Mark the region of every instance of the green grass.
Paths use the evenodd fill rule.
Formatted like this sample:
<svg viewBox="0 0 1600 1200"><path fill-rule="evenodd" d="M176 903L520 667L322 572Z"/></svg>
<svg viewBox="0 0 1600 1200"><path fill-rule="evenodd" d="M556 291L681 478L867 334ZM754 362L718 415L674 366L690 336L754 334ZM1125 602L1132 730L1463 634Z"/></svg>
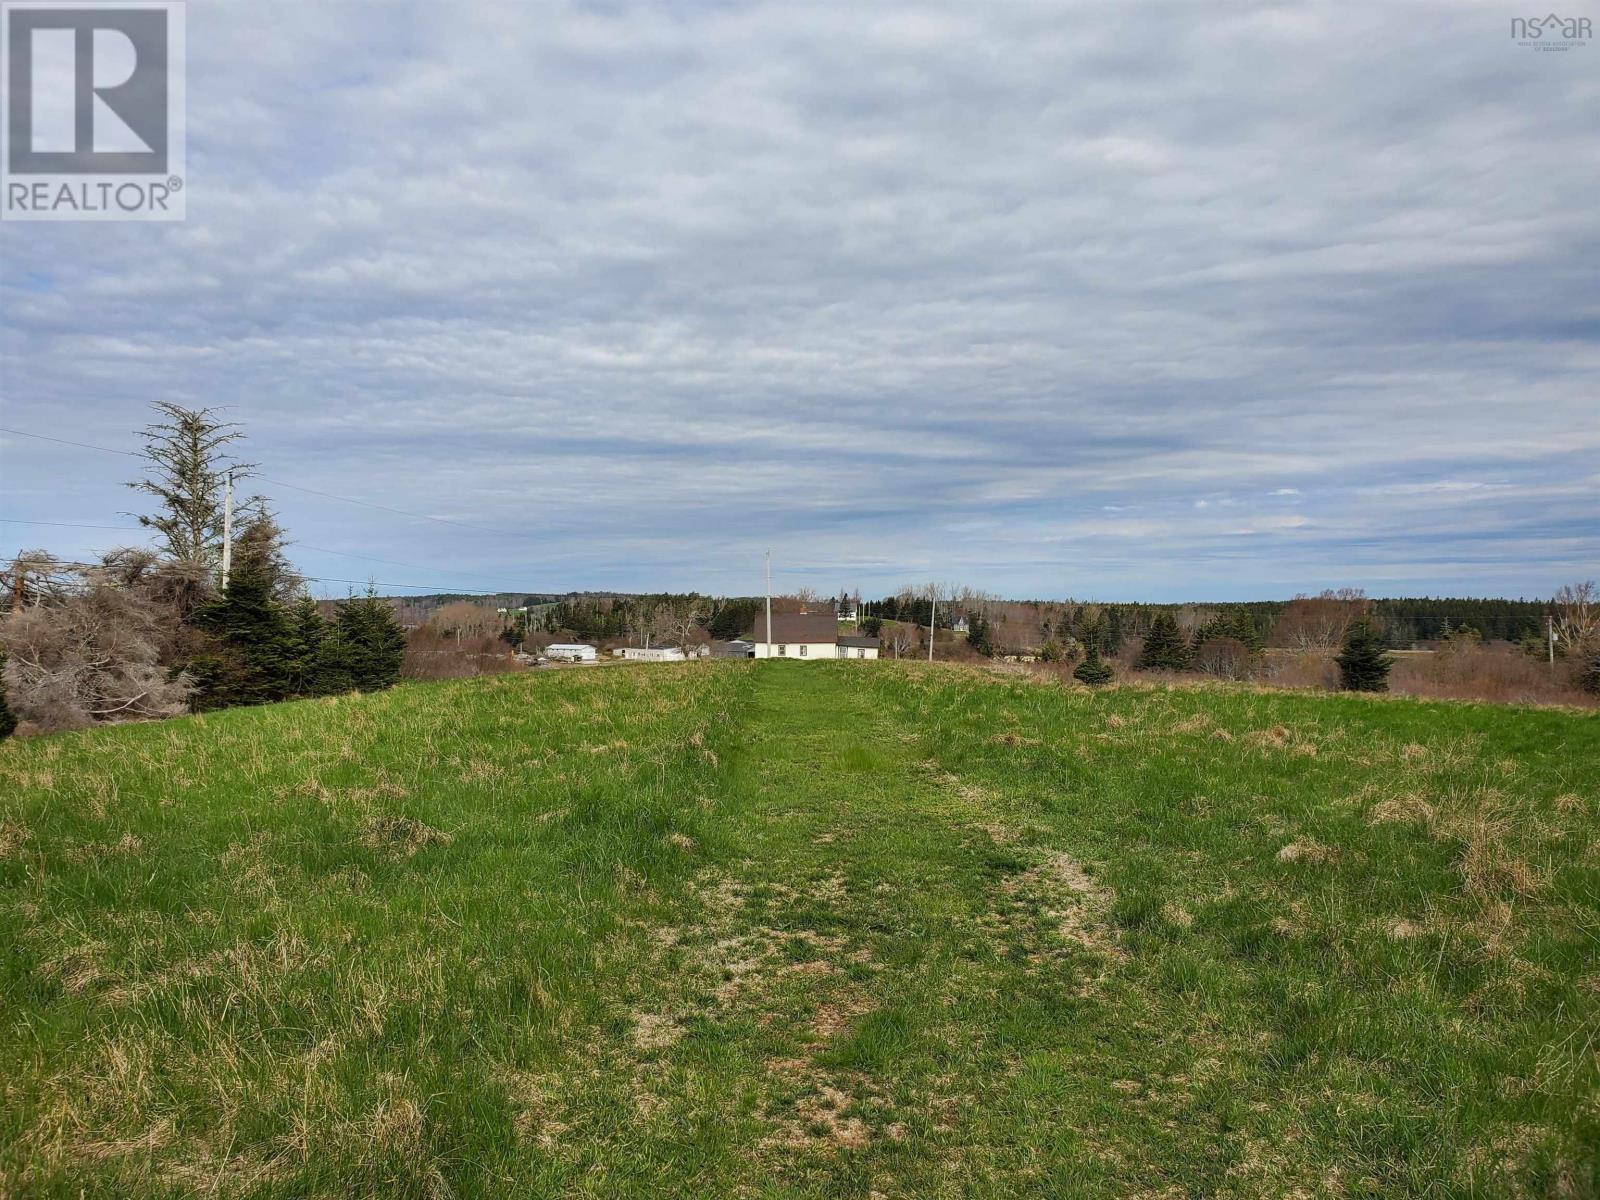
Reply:
<svg viewBox="0 0 1600 1200"><path fill-rule="evenodd" d="M1558 711L1271 693L1238 688L1073 690L968 671L889 663L661 665L495 677L0 745L0 1196L738 1196L765 1197L1592 1196L1600 1186L1600 720Z"/></svg>

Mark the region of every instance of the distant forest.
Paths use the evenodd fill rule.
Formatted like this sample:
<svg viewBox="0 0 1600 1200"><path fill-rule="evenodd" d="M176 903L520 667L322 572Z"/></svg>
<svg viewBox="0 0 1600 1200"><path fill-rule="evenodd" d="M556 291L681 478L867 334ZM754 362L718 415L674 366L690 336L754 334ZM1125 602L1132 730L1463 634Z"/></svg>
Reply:
<svg viewBox="0 0 1600 1200"><path fill-rule="evenodd" d="M1329 603L1361 605L1390 648L1403 649L1419 642L1433 641L1464 627L1476 630L1484 639L1517 642L1542 636L1550 605L1547 601L1471 598L1425 597L1358 599L1299 598L1295 600L1174 604L1104 604L1067 602L971 600L941 607L937 624L948 628L959 615L979 615L990 628L984 631L998 646L1024 647L1050 640L1096 641L1107 653L1117 653L1127 637L1144 636L1158 612L1173 613L1189 633L1223 632L1256 647L1275 644L1295 644L1286 627L1276 639L1281 626L1300 623L1307 615L1302 610ZM926 598L899 595L868 602L867 609L872 616L927 625L930 605Z"/></svg>
<svg viewBox="0 0 1600 1200"><path fill-rule="evenodd" d="M1050 641L1095 642L1109 653L1117 653L1126 639L1145 635L1157 613L1172 613L1189 635L1224 634L1256 647L1298 644L1298 629L1328 597L1302 597L1295 600L1166 604L981 599L970 594L938 604L937 624L949 629L960 616L977 622L976 636L996 649L1034 649ZM422 618L449 603L469 602L529 613L509 623L592 641L637 634L652 624L652 614L692 616L713 638L731 639L750 629L763 605L762 597L713 597L695 593L638 594L577 592L562 594L502 594L478 597L452 593L394 599L395 603ZM1437 640L1466 626L1488 641L1520 642L1542 637L1550 604L1541 600L1436 597L1362 598L1356 600L1391 649ZM862 617L927 625L931 614L928 597L903 593L864 602ZM794 607L795 597L776 598L779 608ZM843 594L836 601L847 609L857 602ZM811 604L836 602L831 598L810 598ZM1353 602L1342 593L1337 604Z"/></svg>

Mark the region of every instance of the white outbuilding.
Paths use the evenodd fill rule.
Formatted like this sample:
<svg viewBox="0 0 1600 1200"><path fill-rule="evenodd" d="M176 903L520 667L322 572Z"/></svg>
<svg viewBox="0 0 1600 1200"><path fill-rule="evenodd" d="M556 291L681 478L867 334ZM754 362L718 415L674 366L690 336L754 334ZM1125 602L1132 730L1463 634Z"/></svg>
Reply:
<svg viewBox="0 0 1600 1200"><path fill-rule="evenodd" d="M676 646L638 647L625 647L617 648L611 652L615 657L631 661L658 662L677 662L684 661L689 657L702 657L708 652L704 646L690 646L687 656L683 648Z"/></svg>
<svg viewBox="0 0 1600 1200"><path fill-rule="evenodd" d="M586 644L564 644L558 643L549 645L544 651L544 657L552 661L573 662L597 662L597 652L594 646Z"/></svg>

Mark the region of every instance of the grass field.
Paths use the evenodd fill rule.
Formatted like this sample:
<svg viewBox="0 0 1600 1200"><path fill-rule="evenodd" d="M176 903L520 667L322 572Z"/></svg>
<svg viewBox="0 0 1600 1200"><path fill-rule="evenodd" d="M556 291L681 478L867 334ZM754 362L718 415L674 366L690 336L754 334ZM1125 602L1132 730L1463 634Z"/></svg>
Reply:
<svg viewBox="0 0 1600 1200"><path fill-rule="evenodd" d="M0 1196L717 1196L782 1197L1593 1196L1600 1187L1600 720L1568 712L1216 689L1079 691L950 668L889 663L661 665L493 677L0 745Z"/></svg>

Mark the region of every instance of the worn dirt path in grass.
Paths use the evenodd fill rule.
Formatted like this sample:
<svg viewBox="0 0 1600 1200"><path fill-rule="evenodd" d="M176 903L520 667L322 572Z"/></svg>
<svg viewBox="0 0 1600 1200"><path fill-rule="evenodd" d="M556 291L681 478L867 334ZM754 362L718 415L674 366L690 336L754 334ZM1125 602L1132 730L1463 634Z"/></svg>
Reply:
<svg viewBox="0 0 1600 1200"><path fill-rule="evenodd" d="M663 985L641 1000L632 1035L644 1108L667 1117L691 1094L680 1071L709 1060L720 1063L729 1133L723 1147L755 1195L1051 1195L1063 1180L1096 1173L1081 1129L1055 1127L1046 1102L1037 1111L1051 1126L1043 1144L1033 1141L1013 1109L1031 1104L1027 1054L1061 1042L1059 1034L1093 1016L1100 984L1120 954L1105 916L1110 897L1066 851L1033 841L1038 833L993 797L929 766L914 734L877 712L831 668L777 666L760 672L742 725L748 736L727 765L731 855L697 882L698 909L683 926L658 930ZM1032 1081L1046 1093L1068 1085L1064 1078Z"/></svg>

